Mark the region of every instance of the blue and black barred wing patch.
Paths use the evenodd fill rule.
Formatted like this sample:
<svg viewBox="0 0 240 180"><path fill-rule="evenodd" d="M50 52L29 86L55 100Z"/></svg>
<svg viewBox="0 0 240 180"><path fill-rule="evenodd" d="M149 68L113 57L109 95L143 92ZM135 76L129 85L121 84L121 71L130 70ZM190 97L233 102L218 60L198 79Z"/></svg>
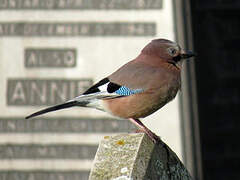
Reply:
<svg viewBox="0 0 240 180"><path fill-rule="evenodd" d="M125 86L122 86L112 82L110 82L108 78L104 78L104 79L100 81L94 85L90 88L84 93L82 94L85 95L95 93L105 92L111 94L116 94L120 96L127 96L143 92L143 89L131 89Z"/></svg>
<svg viewBox="0 0 240 180"><path fill-rule="evenodd" d="M122 86L116 91L115 92L115 93L120 95L123 96L127 96L143 92L143 90L141 89L137 89L131 90L130 88L123 86Z"/></svg>

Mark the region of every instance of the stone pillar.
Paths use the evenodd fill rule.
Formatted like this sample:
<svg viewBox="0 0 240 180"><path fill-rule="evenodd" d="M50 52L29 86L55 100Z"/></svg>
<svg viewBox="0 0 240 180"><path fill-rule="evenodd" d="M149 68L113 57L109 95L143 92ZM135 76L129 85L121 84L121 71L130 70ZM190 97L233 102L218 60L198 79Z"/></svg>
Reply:
<svg viewBox="0 0 240 180"><path fill-rule="evenodd" d="M190 180L192 179L186 168L184 166L173 151L162 141L158 144L154 144L144 133L137 133L133 134L121 134L113 136L105 136L101 142L98 148L94 161L90 175L89 180Z"/></svg>

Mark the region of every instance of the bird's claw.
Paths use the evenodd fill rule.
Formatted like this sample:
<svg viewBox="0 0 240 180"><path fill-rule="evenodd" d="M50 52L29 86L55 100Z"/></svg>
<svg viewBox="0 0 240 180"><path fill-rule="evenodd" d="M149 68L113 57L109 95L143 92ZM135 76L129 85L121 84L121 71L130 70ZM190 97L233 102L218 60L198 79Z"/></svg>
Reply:
<svg viewBox="0 0 240 180"><path fill-rule="evenodd" d="M162 141L161 140L160 136L157 136L156 134L149 130L145 129L137 129L136 132L139 133L145 133L151 140L154 144L158 144Z"/></svg>

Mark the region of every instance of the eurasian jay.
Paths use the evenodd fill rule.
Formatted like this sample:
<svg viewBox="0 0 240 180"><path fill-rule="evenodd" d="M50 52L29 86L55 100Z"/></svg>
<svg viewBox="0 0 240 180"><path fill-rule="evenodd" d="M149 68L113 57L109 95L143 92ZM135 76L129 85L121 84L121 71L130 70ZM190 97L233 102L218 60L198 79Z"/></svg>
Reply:
<svg viewBox="0 0 240 180"><path fill-rule="evenodd" d="M151 114L159 109L174 98L181 86L181 68L182 60L194 56L192 52L183 51L177 43L164 39L155 39L144 47L139 56L121 67L109 76L103 79L91 87L81 95L62 104L47 108L27 116L26 119L50 112L75 106L95 108L109 113L118 117L128 119L136 125L150 137L154 143L160 139L140 121L139 118L143 118Z"/></svg>

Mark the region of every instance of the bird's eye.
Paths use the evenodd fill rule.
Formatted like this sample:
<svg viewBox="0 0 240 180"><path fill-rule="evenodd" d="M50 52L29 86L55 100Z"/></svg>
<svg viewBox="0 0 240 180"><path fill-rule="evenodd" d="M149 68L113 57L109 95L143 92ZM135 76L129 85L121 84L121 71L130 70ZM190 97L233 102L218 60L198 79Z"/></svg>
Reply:
<svg viewBox="0 0 240 180"><path fill-rule="evenodd" d="M177 50L173 48L168 48L168 51L171 56L174 56L176 54Z"/></svg>

